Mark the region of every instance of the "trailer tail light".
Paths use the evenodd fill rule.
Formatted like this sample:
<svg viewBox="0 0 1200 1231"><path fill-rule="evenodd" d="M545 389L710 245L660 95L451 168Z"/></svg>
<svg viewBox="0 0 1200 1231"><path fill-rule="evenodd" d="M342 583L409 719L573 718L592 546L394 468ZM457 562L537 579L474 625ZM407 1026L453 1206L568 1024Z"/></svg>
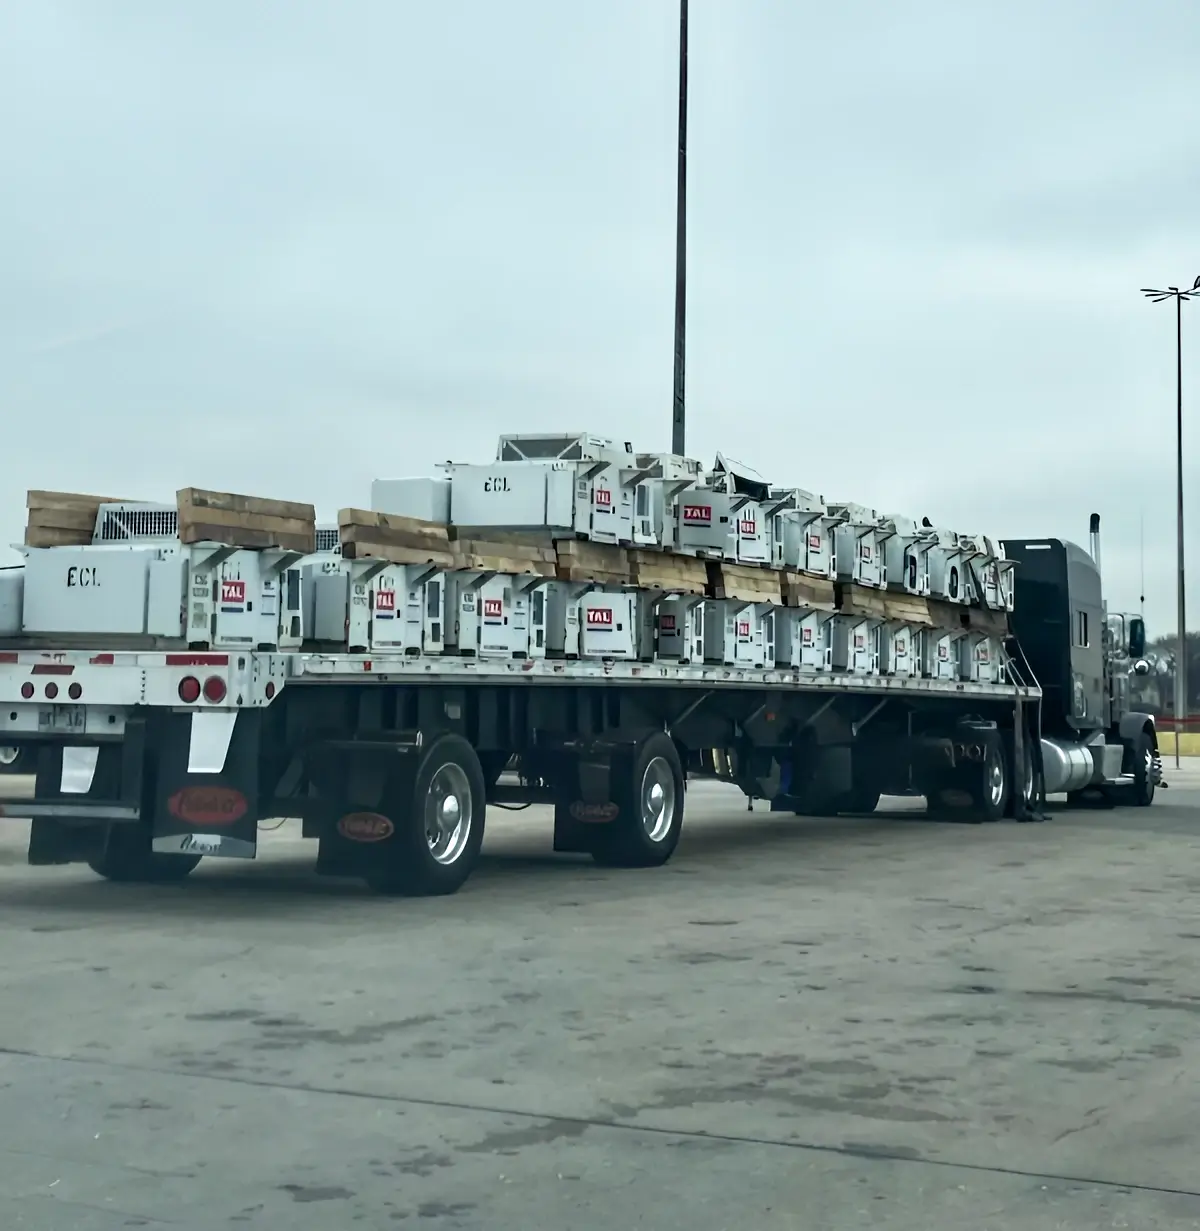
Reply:
<svg viewBox="0 0 1200 1231"><path fill-rule="evenodd" d="M33 697L34 693L34 685L30 682L27 681L22 684L20 689L21 695L24 699L29 699Z"/></svg>
<svg viewBox="0 0 1200 1231"><path fill-rule="evenodd" d="M68 695L73 700L78 700L82 694L82 687L77 681L70 684L68 691Z"/></svg>
<svg viewBox="0 0 1200 1231"><path fill-rule="evenodd" d="M185 704L192 704L199 700L201 693L201 686L198 679L188 675L182 679L178 686L178 695Z"/></svg>
<svg viewBox="0 0 1200 1231"><path fill-rule="evenodd" d="M204 697L208 702L216 704L221 702L226 698L227 688L224 680L215 676L206 678L203 688Z"/></svg>
<svg viewBox="0 0 1200 1231"><path fill-rule="evenodd" d="M44 691L47 698L52 700L56 698L58 694L58 685L52 681L46 684Z"/></svg>

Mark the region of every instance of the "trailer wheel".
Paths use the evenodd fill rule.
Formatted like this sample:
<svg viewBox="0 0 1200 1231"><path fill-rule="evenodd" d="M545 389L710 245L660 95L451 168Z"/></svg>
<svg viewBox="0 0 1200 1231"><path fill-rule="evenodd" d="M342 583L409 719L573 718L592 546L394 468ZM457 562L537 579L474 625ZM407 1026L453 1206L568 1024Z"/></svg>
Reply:
<svg viewBox="0 0 1200 1231"><path fill-rule="evenodd" d="M1155 793L1155 784L1153 770L1154 747L1151 738L1143 729L1131 745L1132 759L1131 771L1134 778L1132 790L1132 802L1135 806L1144 807L1152 805Z"/></svg>
<svg viewBox="0 0 1200 1231"><path fill-rule="evenodd" d="M395 827L390 837L380 844L379 859L366 875L367 884L378 893L423 896L449 895L457 891L467 879L476 864L483 838L487 789L479 758L469 742L456 735L447 734L436 739L422 755L414 775L400 774L393 805L386 810Z"/></svg>
<svg viewBox="0 0 1200 1231"><path fill-rule="evenodd" d="M652 735L643 742L613 793L613 801L618 807L617 816L597 831L593 857L601 865L620 867L654 867L664 865L673 854L680 837L684 807L685 781L677 747L666 734L660 732ZM614 765L614 774L620 773L618 766Z"/></svg>
<svg viewBox="0 0 1200 1231"><path fill-rule="evenodd" d="M88 862L90 868L104 879L120 883L176 883L185 879L200 863L201 856L158 853L151 850L149 833L139 825L122 824L109 826L101 854Z"/></svg>
<svg viewBox="0 0 1200 1231"><path fill-rule="evenodd" d="M1010 793L1010 781L1009 762L1003 746L998 739L986 741L984 757L971 791L974 809L982 821L991 822L997 821L1005 815Z"/></svg>

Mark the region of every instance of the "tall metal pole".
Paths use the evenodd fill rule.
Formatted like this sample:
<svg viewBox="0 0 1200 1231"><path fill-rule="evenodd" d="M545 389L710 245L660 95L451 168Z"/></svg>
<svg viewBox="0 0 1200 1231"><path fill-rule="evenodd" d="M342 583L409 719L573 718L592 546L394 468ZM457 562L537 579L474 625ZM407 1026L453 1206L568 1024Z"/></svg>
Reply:
<svg viewBox="0 0 1200 1231"><path fill-rule="evenodd" d="M680 33L677 181L676 290L675 299L672 452L681 455L685 453L685 329L686 305L686 200L688 0L681 0Z"/></svg>
<svg viewBox="0 0 1200 1231"><path fill-rule="evenodd" d="M1186 621L1185 561L1184 545L1182 363L1182 333L1181 320L1182 296L1176 293L1177 321L1177 592L1178 648L1176 663L1175 696L1175 712L1176 724L1175 757L1176 769L1180 764L1180 744L1188 709L1188 683Z"/></svg>

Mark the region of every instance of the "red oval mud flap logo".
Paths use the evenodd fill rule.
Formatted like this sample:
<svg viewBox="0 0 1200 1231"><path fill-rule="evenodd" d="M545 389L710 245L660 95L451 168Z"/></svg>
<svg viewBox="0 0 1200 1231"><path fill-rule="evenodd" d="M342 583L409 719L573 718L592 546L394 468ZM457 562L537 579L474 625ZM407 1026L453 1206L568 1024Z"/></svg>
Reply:
<svg viewBox="0 0 1200 1231"><path fill-rule="evenodd" d="M572 818L580 822L593 823L600 823L609 822L615 819L619 813L619 806L612 801L597 804L578 800L570 804L569 813Z"/></svg>
<svg viewBox="0 0 1200 1231"><path fill-rule="evenodd" d="M345 838L351 841L368 843L383 841L392 836L395 830L393 822L387 817L380 814L365 812L356 812L344 816L337 822L337 831Z"/></svg>
<svg viewBox="0 0 1200 1231"><path fill-rule="evenodd" d="M209 826L233 825L248 812L249 805L244 795L234 788L221 786L189 786L181 789L168 798L167 806L170 813L186 823Z"/></svg>

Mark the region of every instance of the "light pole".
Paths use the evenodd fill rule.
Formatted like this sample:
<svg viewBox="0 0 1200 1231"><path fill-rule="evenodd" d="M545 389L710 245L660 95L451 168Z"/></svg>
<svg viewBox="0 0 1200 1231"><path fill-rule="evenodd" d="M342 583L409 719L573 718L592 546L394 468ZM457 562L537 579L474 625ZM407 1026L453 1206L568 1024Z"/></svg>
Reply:
<svg viewBox="0 0 1200 1231"><path fill-rule="evenodd" d="M1155 303L1174 298L1176 304L1177 344L1177 420L1176 424L1177 482L1177 604L1178 642L1175 677L1175 767L1180 767L1180 741L1188 711L1187 696L1188 675L1187 664L1184 534L1183 477L1182 350L1182 304L1200 293L1200 275L1188 291L1172 286L1162 290L1142 287L1142 293Z"/></svg>
<svg viewBox="0 0 1200 1231"><path fill-rule="evenodd" d="M687 138L687 84L688 0L681 0L680 16L679 84L677 176L676 290L675 297L673 410L672 423L672 453L683 456L685 450L685 325L686 303L686 160Z"/></svg>

